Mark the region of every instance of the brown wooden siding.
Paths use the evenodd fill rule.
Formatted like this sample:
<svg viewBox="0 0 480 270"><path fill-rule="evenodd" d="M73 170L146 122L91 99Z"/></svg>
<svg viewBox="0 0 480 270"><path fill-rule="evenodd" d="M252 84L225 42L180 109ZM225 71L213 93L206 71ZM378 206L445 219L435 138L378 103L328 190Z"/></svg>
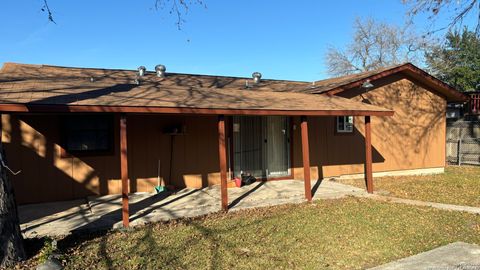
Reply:
<svg viewBox="0 0 480 270"><path fill-rule="evenodd" d="M418 85L406 78L392 83L391 79L374 82L375 85L382 86L366 93L360 89L343 92L342 96L384 107L395 111L394 117L372 117L372 146L373 172L440 167L445 166L446 99ZM355 127L354 134L350 136L335 135L334 117L318 117L310 120L309 127L311 154L310 161L311 165L312 179L350 174L363 173L364 169L365 150L364 145L364 117L355 117ZM300 153L296 152L295 157L295 178L302 179L303 171ZM296 150L301 144L298 139L294 141ZM297 138L300 132L298 128L294 131Z"/></svg>
<svg viewBox="0 0 480 270"><path fill-rule="evenodd" d="M2 120L4 125L3 140L7 153L8 161L13 168L21 169L22 173L16 176L11 176L16 192L18 202L23 203L61 200L65 200L99 194L121 193L118 124L118 116L114 120L115 147L113 155L90 156L62 158L60 142L60 116L52 115L3 115ZM180 187L201 187L219 183L218 156L215 151L218 147L216 121L216 116L174 116L166 115L160 116L137 115L128 117L128 149L130 192L144 191L151 192L157 184L159 158L161 165L161 178L165 183ZM186 126L185 134L172 136L163 132L169 126ZM173 162L170 162L170 149L173 149Z"/></svg>

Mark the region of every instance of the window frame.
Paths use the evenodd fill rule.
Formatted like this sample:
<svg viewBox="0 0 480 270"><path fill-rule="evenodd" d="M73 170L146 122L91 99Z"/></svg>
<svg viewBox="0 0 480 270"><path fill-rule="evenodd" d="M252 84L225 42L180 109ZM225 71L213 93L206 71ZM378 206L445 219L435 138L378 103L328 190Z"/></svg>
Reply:
<svg viewBox="0 0 480 270"><path fill-rule="evenodd" d="M115 154L115 146L114 123L115 118L114 115L87 115L83 114L81 115L66 115L61 117L61 121L60 156L62 158L67 158L75 156L79 157L102 156L107 156ZM106 119L108 123L106 129L107 133L108 145L107 149L103 150L98 149L88 150L72 150L68 149L68 137L70 132L69 129L69 123L73 122L78 121L78 119L82 119L88 118L97 119L100 117Z"/></svg>
<svg viewBox="0 0 480 270"><path fill-rule="evenodd" d="M354 134L355 126L355 117L353 116L348 115L346 116L336 116L334 122L334 130L335 135L352 135ZM352 117L352 128L350 131L344 130L339 130L338 128L339 118L341 117L345 118L350 117ZM344 126L345 128L345 123Z"/></svg>

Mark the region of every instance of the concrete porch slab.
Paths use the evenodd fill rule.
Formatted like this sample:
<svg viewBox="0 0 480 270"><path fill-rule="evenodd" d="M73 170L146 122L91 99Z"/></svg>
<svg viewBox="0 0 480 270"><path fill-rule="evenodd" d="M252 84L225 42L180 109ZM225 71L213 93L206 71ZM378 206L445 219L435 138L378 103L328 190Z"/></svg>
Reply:
<svg viewBox="0 0 480 270"><path fill-rule="evenodd" d="M66 235L73 232L86 231L91 231L121 227L121 195L108 195L89 197L83 200L19 206L21 227L24 237L50 236L55 237ZM129 195L130 223L132 227L154 222L165 221L178 218L199 216L220 211L220 186L213 186L208 188L198 189L183 189L175 193L167 192L158 194L152 193L137 193ZM230 211L249 208L304 202L304 186L303 181L293 180L283 180L279 181L257 182L251 185L238 188L228 188L229 202ZM339 198L350 195L355 196L363 196L367 193L362 189L330 181L312 181L313 200Z"/></svg>

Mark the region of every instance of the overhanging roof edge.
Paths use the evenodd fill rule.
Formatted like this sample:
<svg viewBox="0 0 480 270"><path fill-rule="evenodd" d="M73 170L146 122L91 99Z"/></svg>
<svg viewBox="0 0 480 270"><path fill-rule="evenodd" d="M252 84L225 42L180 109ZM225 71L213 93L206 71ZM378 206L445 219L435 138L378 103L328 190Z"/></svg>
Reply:
<svg viewBox="0 0 480 270"><path fill-rule="evenodd" d="M47 113L49 112L78 113L146 113L157 114L155 113L172 114L191 114L214 115L274 115L297 116L303 115L308 116L345 116L349 115L356 116L393 116L394 111L390 110L287 110L265 109L241 109L219 108L200 108L178 107L156 107L134 106L116 106L94 105L63 105L57 104L53 105L37 104L0 104L0 112L7 113Z"/></svg>

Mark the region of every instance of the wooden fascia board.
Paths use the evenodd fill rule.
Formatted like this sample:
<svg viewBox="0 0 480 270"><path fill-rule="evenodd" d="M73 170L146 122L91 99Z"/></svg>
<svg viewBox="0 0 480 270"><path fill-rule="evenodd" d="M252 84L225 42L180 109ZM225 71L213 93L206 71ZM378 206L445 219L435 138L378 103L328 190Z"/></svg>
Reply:
<svg viewBox="0 0 480 270"><path fill-rule="evenodd" d="M464 102L468 100L468 97L447 84L438 79L415 66L411 64L406 64L401 66L400 66L378 73L335 88L322 92L322 94L335 95L346 90L354 88L359 87L367 80L373 81L401 72L407 72L411 73L416 76L420 76L417 80L425 79L426 80L433 85L442 89L448 93L454 96L459 100L464 101ZM442 95L446 96L445 94Z"/></svg>
<svg viewBox="0 0 480 270"><path fill-rule="evenodd" d="M369 76L363 78L343 85L332 89L325 92L323 93L327 93L330 95L335 95L346 90L354 88L359 87L367 80L374 81L385 77L396 73L404 70L406 65L401 65L403 66L396 67L376 74Z"/></svg>
<svg viewBox="0 0 480 270"><path fill-rule="evenodd" d="M443 96L448 100L448 95L454 96L458 101L464 102L468 101L469 97L461 92L457 91L456 89L445 83L439 80L427 73L421 70L419 72L415 72L415 70L409 70L406 70L407 76L425 85L430 86L429 88L434 90L438 93ZM445 90L445 92L440 92L437 88ZM426 80L422 80L423 77Z"/></svg>
<svg viewBox="0 0 480 270"><path fill-rule="evenodd" d="M79 113L143 113L186 114L219 115L270 115L293 116L299 116L303 115L312 116L344 116L348 115L357 116L393 116L394 112L390 111L360 110L273 110L251 109L219 109L207 108L157 107L112 106L75 105L54 105L32 104L0 104L0 112L11 113L11 112L36 113L45 113L49 112L56 113L66 113L70 112Z"/></svg>

